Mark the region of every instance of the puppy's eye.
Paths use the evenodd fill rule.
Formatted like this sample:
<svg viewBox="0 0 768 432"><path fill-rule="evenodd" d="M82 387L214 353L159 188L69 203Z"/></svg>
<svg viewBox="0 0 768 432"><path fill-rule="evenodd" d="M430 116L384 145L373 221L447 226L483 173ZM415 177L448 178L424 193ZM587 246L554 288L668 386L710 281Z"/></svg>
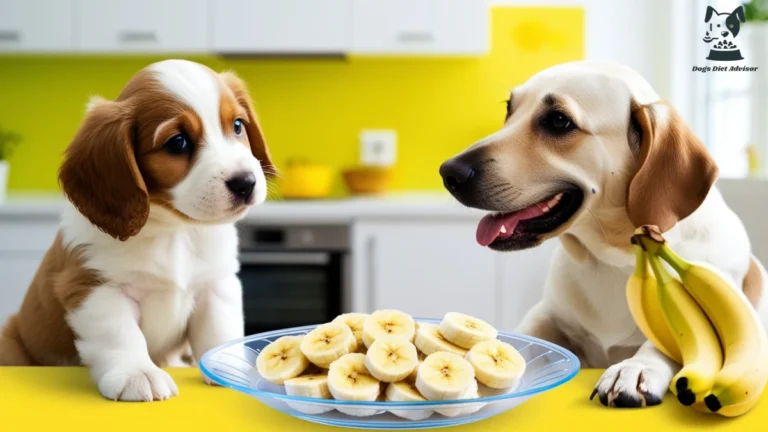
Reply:
<svg viewBox="0 0 768 432"><path fill-rule="evenodd" d="M548 132L554 134L563 134L575 128L574 124L564 113L557 111L552 111L547 113L542 120L542 127Z"/></svg>
<svg viewBox="0 0 768 432"><path fill-rule="evenodd" d="M511 116L512 106L512 102L511 98L506 101L506 111L505 120L507 119Z"/></svg>
<svg viewBox="0 0 768 432"><path fill-rule="evenodd" d="M182 154L188 151L191 147L188 139L185 135L181 134L177 134L171 138L165 143L163 147L168 153L175 154Z"/></svg>
<svg viewBox="0 0 768 432"><path fill-rule="evenodd" d="M243 130L243 120L242 120L238 118L238 119L235 120L233 127L233 129L236 135L239 136L242 134Z"/></svg>

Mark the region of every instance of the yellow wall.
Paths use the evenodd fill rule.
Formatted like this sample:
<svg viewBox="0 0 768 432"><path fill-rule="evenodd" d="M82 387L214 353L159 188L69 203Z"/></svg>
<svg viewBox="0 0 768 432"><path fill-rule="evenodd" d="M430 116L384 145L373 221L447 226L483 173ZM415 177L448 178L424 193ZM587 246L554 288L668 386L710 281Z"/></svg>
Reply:
<svg viewBox="0 0 768 432"><path fill-rule="evenodd" d="M541 69L553 64L583 58L583 10L575 8L494 8L492 14L492 50L488 56L476 58L387 58L355 57L343 59L305 59L188 57L218 70L232 69L248 82L268 141L278 167L297 156L342 168L356 164L359 150L358 135L363 128L394 128L398 133L398 161L394 189L434 189L442 186L436 170L442 161L500 126L504 113L504 100L510 89ZM63 151L79 125L87 98L95 94L115 98L125 83L138 69L160 58L118 56L66 57L0 56L0 126L20 132L24 140L11 159L10 189L14 191L54 191L58 189L56 173ZM340 181L335 191L343 191Z"/></svg>

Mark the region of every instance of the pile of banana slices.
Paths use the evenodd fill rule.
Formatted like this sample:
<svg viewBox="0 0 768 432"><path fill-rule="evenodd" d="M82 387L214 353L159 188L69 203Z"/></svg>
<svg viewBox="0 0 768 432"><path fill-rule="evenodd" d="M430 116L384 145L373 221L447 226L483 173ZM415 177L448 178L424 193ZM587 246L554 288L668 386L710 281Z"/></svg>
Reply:
<svg viewBox="0 0 768 432"><path fill-rule="evenodd" d="M729 277L708 264L687 261L673 251L656 226L647 225L638 229L633 237L636 259L635 270L627 282L626 291L630 312L641 331L661 352L682 366L670 384L670 389L680 402L701 412L715 412L726 417L735 417L747 412L756 405L768 382L768 336L755 310L742 291L731 284Z"/></svg>
<svg viewBox="0 0 768 432"><path fill-rule="evenodd" d="M256 366L261 377L275 384L283 385L287 395L350 401L375 401L408 402L466 400L506 393L515 388L525 370L525 360L512 346L497 339L497 330L485 321L455 312L447 313L440 324L418 323L408 314L397 310L380 310L371 314L349 313L341 315L329 323L318 326L306 335L281 337L264 348L257 357ZM411 420L423 420L436 413L450 417L470 414L482 409L482 403L457 406L448 405L434 409L390 409L394 415ZM302 413L315 415L333 410L329 404L289 402L289 406ZM362 417L379 414L383 410L367 407L336 407L343 414Z"/></svg>

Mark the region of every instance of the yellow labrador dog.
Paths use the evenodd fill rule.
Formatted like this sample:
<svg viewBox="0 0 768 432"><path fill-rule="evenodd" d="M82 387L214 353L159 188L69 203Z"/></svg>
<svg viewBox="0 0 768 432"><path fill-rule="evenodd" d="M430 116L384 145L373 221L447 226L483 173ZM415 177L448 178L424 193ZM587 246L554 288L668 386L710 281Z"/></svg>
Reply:
<svg viewBox="0 0 768 432"><path fill-rule="evenodd" d="M554 236L560 239L546 280L542 300L528 312L517 331L552 341L574 351L586 367L607 368L594 391L605 406L634 407L659 404L679 366L655 349L635 326L625 299L625 283L635 264L630 239L635 227L645 224L658 224L673 248L689 259L708 262L726 273L757 308L767 277L762 265L752 256L748 236L739 218L729 209L714 184L719 170L703 145L671 106L665 103L639 74L625 67L611 63L577 62L556 66L537 74L510 93L504 127L441 165L440 173L448 190L464 205L489 211L477 228L477 243L502 252L533 247Z"/></svg>

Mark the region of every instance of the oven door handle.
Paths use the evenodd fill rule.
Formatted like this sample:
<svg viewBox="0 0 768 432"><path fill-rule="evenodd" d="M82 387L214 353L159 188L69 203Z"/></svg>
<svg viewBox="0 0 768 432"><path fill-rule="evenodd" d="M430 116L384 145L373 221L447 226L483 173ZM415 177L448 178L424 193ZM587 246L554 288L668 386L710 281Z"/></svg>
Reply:
<svg viewBox="0 0 768 432"><path fill-rule="evenodd" d="M319 265L317 266L327 265L330 261L330 254L322 252L241 252L239 255L240 262L245 265L258 265L262 264L269 265Z"/></svg>

